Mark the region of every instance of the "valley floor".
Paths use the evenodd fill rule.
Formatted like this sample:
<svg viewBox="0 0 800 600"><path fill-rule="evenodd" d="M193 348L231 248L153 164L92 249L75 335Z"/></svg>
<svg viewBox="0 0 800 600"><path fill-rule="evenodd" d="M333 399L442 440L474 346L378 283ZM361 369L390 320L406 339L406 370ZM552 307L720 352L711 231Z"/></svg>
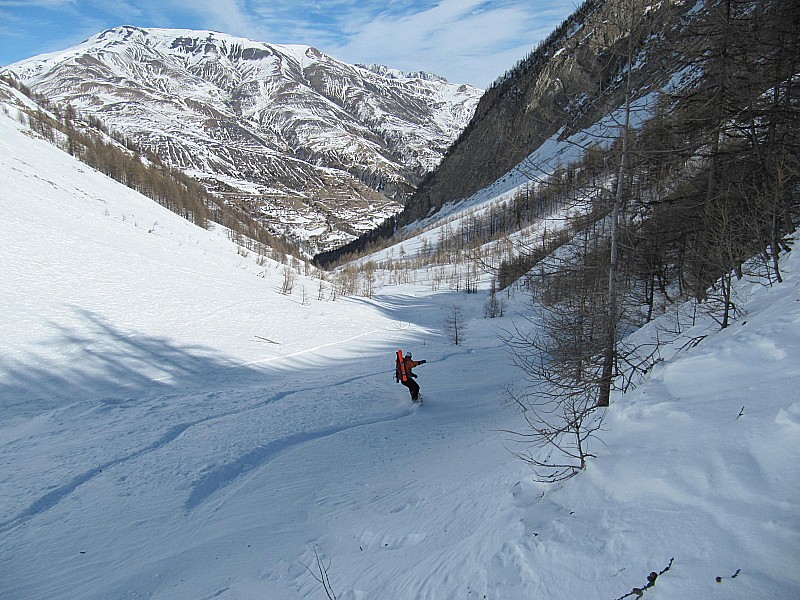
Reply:
<svg viewBox="0 0 800 600"><path fill-rule="evenodd" d="M407 296L360 308L365 311L390 308L396 319L380 331L260 365L218 366L187 383L154 382L127 395L124 391L88 398L74 398L55 409L21 417L3 431L4 474L6 497L0 530L9 553L3 558L2 598L96 598L315 597L317 584L301 564L313 565L314 548L329 561L333 584L361 598L383 593L395 598L441 597L442 589L486 591L488 572L467 574L477 564L488 564L518 526L513 522L498 530L492 517L500 503L514 509L513 486L527 471L502 448L503 438L495 429L508 426L509 416L497 396L505 376L499 341L489 327L481 327L468 347L452 346L424 325L440 318L440 302ZM394 346L412 348L429 363L417 369L426 403L413 406L406 389L394 382L393 355ZM415 316L423 325L404 319Z"/></svg>
<svg viewBox="0 0 800 600"><path fill-rule="evenodd" d="M375 299L316 299L319 281L299 276L294 294L281 295L281 265L259 260L229 241L222 230L203 231L75 161L0 113L0 327L5 345L0 360L0 600L282 600L326 598L312 574L319 554L338 600L619 599L671 564L646 596L649 600L724 599L784 599L800 597L800 399L800 255L795 250L784 261L785 283L770 288L742 283L737 291L742 317L721 333L708 317L685 330L635 390L613 399L587 470L560 486L536 484L527 465L512 457L512 430L524 430L521 416L503 400L503 386L522 384L500 337L529 308L523 295L508 299L505 318L483 319L484 295L431 291L422 286L385 287ZM407 390L394 382L394 353L399 347L429 362L417 368L425 405L412 405ZM463 345L453 346L443 333L445 318L456 303L469 325ZM673 328L668 315L636 334L644 341Z"/></svg>
<svg viewBox="0 0 800 600"><path fill-rule="evenodd" d="M492 320L474 319L467 344L454 347L433 329L452 297L422 294L383 298L358 309L388 315L382 330L258 365L229 365L198 373L193 381L171 384L161 381L134 393L82 398L16 421L2 429L4 501L1 597L25 599L192 598L325 598L324 592L305 567L316 569L315 550L323 560L338 598L616 598L647 582L645 576L674 562L652 597L789 598L800 589L795 569L800 529L797 506L800 406L786 395L796 380L792 358L800 348L797 296L784 295L782 318L780 306L767 306L745 325L708 339L691 353L658 367L648 384L617 401L610 414L599 455L586 472L561 487L545 489L532 481L526 465L510 456L508 428L519 428L520 418L502 400L499 389L514 376ZM406 390L394 382L391 358L395 347L411 349L429 363L417 368L426 403L412 406ZM769 321L784 333L777 337L761 333Z"/></svg>

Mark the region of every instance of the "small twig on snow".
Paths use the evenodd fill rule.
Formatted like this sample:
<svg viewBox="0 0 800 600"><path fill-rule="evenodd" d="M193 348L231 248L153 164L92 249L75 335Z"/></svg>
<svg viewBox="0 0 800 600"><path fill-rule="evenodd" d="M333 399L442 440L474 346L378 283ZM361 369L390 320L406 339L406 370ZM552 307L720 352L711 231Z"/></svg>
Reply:
<svg viewBox="0 0 800 600"><path fill-rule="evenodd" d="M740 573L742 569L737 569L730 578L732 579L737 577ZM721 583L722 582L724 578L722 577L718 576L714 579L717 583Z"/></svg>
<svg viewBox="0 0 800 600"><path fill-rule="evenodd" d="M628 597L635 596L638 598L642 596L646 590L654 586L658 577L668 571L671 567L674 561L674 557L670 559L669 564L664 569L657 573L652 571L647 577L648 583L640 588L636 587L632 589L632 591L616 599L617 600L622 600Z"/></svg>
<svg viewBox="0 0 800 600"><path fill-rule="evenodd" d="M331 586L328 574L331 562L329 561L327 566L324 565L318 553L316 548L314 548L314 553L316 561L316 565L317 573L308 566L301 562L301 563L309 572L315 580L321 584L327 596L331 600L336 600L336 596Z"/></svg>

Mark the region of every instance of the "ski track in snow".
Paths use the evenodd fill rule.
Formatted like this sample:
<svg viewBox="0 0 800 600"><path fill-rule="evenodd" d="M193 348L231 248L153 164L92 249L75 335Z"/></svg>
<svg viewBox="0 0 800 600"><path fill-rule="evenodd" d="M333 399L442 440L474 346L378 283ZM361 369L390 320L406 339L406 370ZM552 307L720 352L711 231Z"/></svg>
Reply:
<svg viewBox="0 0 800 600"><path fill-rule="evenodd" d="M321 350L349 342L364 337L373 335L379 331L377 330L373 330L344 339L301 350L296 352L280 356L256 360L241 364L240 366L249 366L268 363L299 356L310 353L317 352Z"/></svg>
<svg viewBox="0 0 800 600"><path fill-rule="evenodd" d="M0 522L0 533L7 531L52 508L77 489L108 469L138 458L163 447L179 437L184 431L197 423L189 423L173 426L156 442L131 454L104 463L85 472L66 483L49 492L36 501L27 509L14 518L5 522Z"/></svg>
<svg viewBox="0 0 800 600"><path fill-rule="evenodd" d="M295 395L317 390L320 386L310 386L281 392L255 405L236 410L219 412L197 420L172 426L156 441L136 451L103 463L87 470L42 496L15 517L0 523L0 533L7 531L52 508L80 487L105 471L163 449L190 428L213 421L235 416L263 408L263 406L283 400ZM327 437L346 430L399 419L412 414L412 410L405 410L389 416L355 423L316 430L307 431L277 439L258 447L231 461L205 470L194 483L185 504L186 510L192 510L207 498L223 488L245 473L266 464L276 455L302 443ZM375 372L339 380L335 385L344 385L374 377ZM328 344L292 354L295 356L333 345ZM348 341L364 336L358 335L343 341ZM74 405L67 408L74 409Z"/></svg>
<svg viewBox="0 0 800 600"><path fill-rule="evenodd" d="M192 490L185 503L185 509L192 510L206 499L231 483L245 473L265 465L277 456L301 444L322 439L346 431L372 425L398 420L414 414L415 405L409 405L409 408L378 418L367 419L342 425L302 432L284 437L259 446L233 460L206 470L201 475L192 485ZM393 373L393 369L378 373L370 373L343 378L326 385L330 386L344 386L375 377ZM317 385L306 388L284 392L273 397L269 402L274 402L294 395L316 390L322 386ZM296 353L292 356L322 349L333 344L327 344L302 352ZM441 361L464 353L455 352L442 356ZM369 334L362 334L342 341L348 342ZM231 416L238 413L233 412L218 416L224 417Z"/></svg>
<svg viewBox="0 0 800 600"><path fill-rule="evenodd" d="M200 478L193 483L191 492L185 503L185 508L191 511L210 496L216 493L247 472L262 467L278 455L306 442L318 441L345 431L380 423L384 423L408 416L414 411L408 410L393 417L368 420L362 422L295 434L260 446L232 461L215 467L201 474Z"/></svg>

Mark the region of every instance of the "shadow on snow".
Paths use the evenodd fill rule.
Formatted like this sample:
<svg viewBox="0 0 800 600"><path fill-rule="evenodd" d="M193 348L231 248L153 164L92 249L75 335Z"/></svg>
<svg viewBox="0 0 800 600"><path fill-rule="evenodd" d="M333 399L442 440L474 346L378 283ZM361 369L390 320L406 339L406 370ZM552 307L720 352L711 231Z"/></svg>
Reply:
<svg viewBox="0 0 800 600"><path fill-rule="evenodd" d="M49 363L47 348L16 360L0 356L0 408L3 420L26 419L78 406L81 413L99 406L132 407L154 398L163 400L180 396L210 399L203 411L191 415L178 408L167 413L157 436L136 448L123 451L72 474L0 524L0 532L7 531L54 507L82 486L111 469L165 447L195 425L262 409L271 404L291 397L301 404L311 396L339 392L323 391L332 388L363 395L363 390L381 388L376 382L385 377L388 383L393 373L393 350L388 343L372 343L361 367L340 370L334 358L325 363L301 359L295 366L302 377L286 379L286 368L242 365L216 353L212 348L179 344L166 338L123 331L90 311L73 306L74 314L81 319L76 325L50 324L56 333L49 342L69 358L68 362ZM225 458L196 473L183 507L192 511L214 494L248 471L270 462L278 455L300 444L330 436L346 430L412 415L411 407L402 403L402 408L363 413L360 417L292 433L284 432L249 449L242 448L239 455ZM216 402L223 393L244 390L245 402ZM384 310L405 314L400 304ZM410 331L411 340L418 336Z"/></svg>
<svg viewBox="0 0 800 600"><path fill-rule="evenodd" d="M5 374L0 383L0 409L5 417L30 417L85 400L100 400L110 403L121 403L144 393L148 395L189 386L193 388L217 381L221 371L229 373L224 379L232 378L239 383L264 379L264 369L242 366L216 354L213 349L200 346L183 346L166 338L125 332L88 310L73 306L73 312L82 320L79 326L50 323L56 333L40 352L32 351L24 358L15 360L0 355L0 374ZM52 363L47 359L49 346L62 349L69 361ZM236 369L236 375L230 374L231 369Z"/></svg>

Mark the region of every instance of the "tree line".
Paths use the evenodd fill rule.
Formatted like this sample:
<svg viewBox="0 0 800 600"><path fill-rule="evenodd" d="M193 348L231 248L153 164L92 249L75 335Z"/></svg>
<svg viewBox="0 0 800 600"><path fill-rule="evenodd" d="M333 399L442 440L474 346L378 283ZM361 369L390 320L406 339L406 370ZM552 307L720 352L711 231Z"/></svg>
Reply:
<svg viewBox="0 0 800 600"><path fill-rule="evenodd" d="M32 99L39 108L23 111L20 116L33 131L84 163L149 198L200 227L207 228L212 221L226 227L232 240L249 250L265 255L269 253L284 260L286 255L300 256L300 252L294 245L269 233L264 226L251 216L210 193L197 181L176 169L166 166L158 156L141 150L135 142L107 128L101 120L92 115L84 116L71 105L60 106L11 77L1 76L3 81Z"/></svg>
<svg viewBox="0 0 800 600"><path fill-rule="evenodd" d="M679 301L693 300L709 309L721 328L727 327L738 309L733 282L748 275L768 285L781 281L779 254L789 251L800 217L800 47L800 5L764 0L706 0L690 15L672 52L680 59L682 81L641 99L630 94L630 84L610 126L587 145L583 168L592 168L595 193L587 194L586 179L562 192L564 203L590 199L585 211L570 220L567 239L556 251L523 253L514 259L523 284L539 309L506 337L516 363L526 375L527 385L508 394L522 409L527 427L520 441L546 450L521 452L543 481L558 481L579 472L591 456L591 442L599 430L612 390L620 390L631 380L621 375L632 370L647 371L658 358L657 349L627 347L625 336ZM634 72L641 40L658 32L641 30L635 3L619 1L620 27L629 27L628 44L619 46L629 79Z"/></svg>

